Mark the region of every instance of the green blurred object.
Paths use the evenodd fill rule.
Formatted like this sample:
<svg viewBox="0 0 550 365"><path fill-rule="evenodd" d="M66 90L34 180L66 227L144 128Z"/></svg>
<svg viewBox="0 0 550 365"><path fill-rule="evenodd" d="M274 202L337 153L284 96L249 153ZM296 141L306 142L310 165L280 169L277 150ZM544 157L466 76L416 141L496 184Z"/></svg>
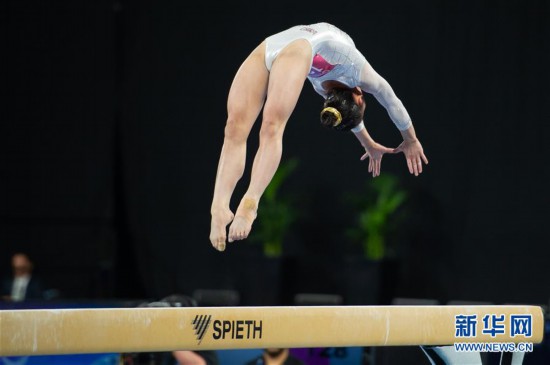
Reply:
<svg viewBox="0 0 550 365"><path fill-rule="evenodd" d="M281 186L298 165L298 161L295 157L281 163L265 191L258 208L258 217L255 223L249 240L263 244L263 252L266 257L280 257L283 252L283 244L286 234L291 226L297 218L297 213L288 196L282 196L280 193Z"/></svg>
<svg viewBox="0 0 550 365"><path fill-rule="evenodd" d="M405 190L399 187L398 180L396 176L387 173L371 179L367 183L366 190L359 194L350 194L348 197L350 201L357 209L357 225L347 231L348 235L352 240L361 244L364 257L373 261L379 261L384 259L388 256L387 241L387 236L390 232L391 228L395 226L392 221L394 214L407 198L407 194Z"/></svg>

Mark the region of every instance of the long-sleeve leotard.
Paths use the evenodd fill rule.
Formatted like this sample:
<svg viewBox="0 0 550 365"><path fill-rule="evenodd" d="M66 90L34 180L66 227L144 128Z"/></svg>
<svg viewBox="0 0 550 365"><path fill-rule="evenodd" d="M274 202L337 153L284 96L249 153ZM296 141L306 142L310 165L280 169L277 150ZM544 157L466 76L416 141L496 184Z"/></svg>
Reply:
<svg viewBox="0 0 550 365"><path fill-rule="evenodd" d="M279 53L290 43L299 39L305 39L310 43L312 50L311 68L307 77L316 92L326 99L327 92L323 87L324 81L336 81L350 88L359 87L363 90L374 95L378 102L386 108L391 119L399 130L407 130L411 124L410 118L402 103L395 95L389 84L379 75L374 71L362 53L358 51L352 38L343 31L333 25L326 23L315 23L317 24L295 26L266 38L265 63L268 70L270 70Z"/></svg>

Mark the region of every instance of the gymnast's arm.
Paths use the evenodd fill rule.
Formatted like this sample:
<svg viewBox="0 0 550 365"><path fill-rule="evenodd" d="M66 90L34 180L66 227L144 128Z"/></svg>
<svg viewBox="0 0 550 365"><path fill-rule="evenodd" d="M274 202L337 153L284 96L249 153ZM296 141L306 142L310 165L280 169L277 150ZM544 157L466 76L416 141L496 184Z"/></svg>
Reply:
<svg viewBox="0 0 550 365"><path fill-rule="evenodd" d="M391 119L398 129L403 137L403 142L393 151L397 153L402 151L405 155L409 172L417 176L422 172L422 160L425 164L429 163L423 151L422 145L416 136L415 130L410 117L402 102L395 94L389 83L374 70L367 61L362 70L360 87L364 91L373 95L376 99L387 111Z"/></svg>

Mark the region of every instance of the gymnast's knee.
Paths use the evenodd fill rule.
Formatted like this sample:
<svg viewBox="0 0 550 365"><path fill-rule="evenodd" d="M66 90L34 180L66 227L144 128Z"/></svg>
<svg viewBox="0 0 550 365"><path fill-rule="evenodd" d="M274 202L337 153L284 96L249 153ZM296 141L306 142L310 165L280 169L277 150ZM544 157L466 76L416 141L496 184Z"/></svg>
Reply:
<svg viewBox="0 0 550 365"><path fill-rule="evenodd" d="M224 136L226 141L230 141L236 143L245 143L248 137L250 131L243 119L241 118L230 116L227 120L224 132Z"/></svg>
<svg viewBox="0 0 550 365"><path fill-rule="evenodd" d="M268 118L264 117L260 131L260 141L267 141L278 140L282 139L282 135L284 130L285 124L286 121L280 118Z"/></svg>

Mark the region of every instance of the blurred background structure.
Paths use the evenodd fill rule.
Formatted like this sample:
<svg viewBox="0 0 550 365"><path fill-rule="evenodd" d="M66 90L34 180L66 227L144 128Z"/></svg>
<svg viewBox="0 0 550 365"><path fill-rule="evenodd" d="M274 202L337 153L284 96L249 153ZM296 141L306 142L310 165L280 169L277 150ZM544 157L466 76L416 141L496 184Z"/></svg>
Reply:
<svg viewBox="0 0 550 365"><path fill-rule="evenodd" d="M7 1L0 6L2 104L0 118L0 270L9 277L11 255L21 251L33 258L35 272L57 300L95 300L157 298L176 292L210 294L210 301L220 300L209 291L216 290L240 304L292 304L300 293L337 295L336 303L390 303L396 298L420 298L447 301L547 304L549 299L548 250L550 126L550 4L543 0L521 2L353 1L324 8L269 2L196 3L191 9L184 1ZM387 79L410 112L430 163L420 177L409 176L402 155L384 157L383 174L394 177L407 198L389 214L384 227L384 256L367 258L352 234L364 209L350 204L348 194L368 194L371 181L366 164L358 161L363 151L353 136L326 131L319 126L318 115L322 101L307 82L286 131L283 161L296 159L300 162L281 185L277 196L288 200L293 219L285 233L280 254L266 254L259 239L230 244L224 253L216 252L209 244L210 205L226 115L226 96L233 77L241 62L264 37L294 25L330 21L350 34L374 68ZM366 125L376 140L392 148L400 143L400 135L377 100L367 95ZM248 168L235 196L243 192L250 172ZM253 135L249 152L257 141Z"/></svg>

